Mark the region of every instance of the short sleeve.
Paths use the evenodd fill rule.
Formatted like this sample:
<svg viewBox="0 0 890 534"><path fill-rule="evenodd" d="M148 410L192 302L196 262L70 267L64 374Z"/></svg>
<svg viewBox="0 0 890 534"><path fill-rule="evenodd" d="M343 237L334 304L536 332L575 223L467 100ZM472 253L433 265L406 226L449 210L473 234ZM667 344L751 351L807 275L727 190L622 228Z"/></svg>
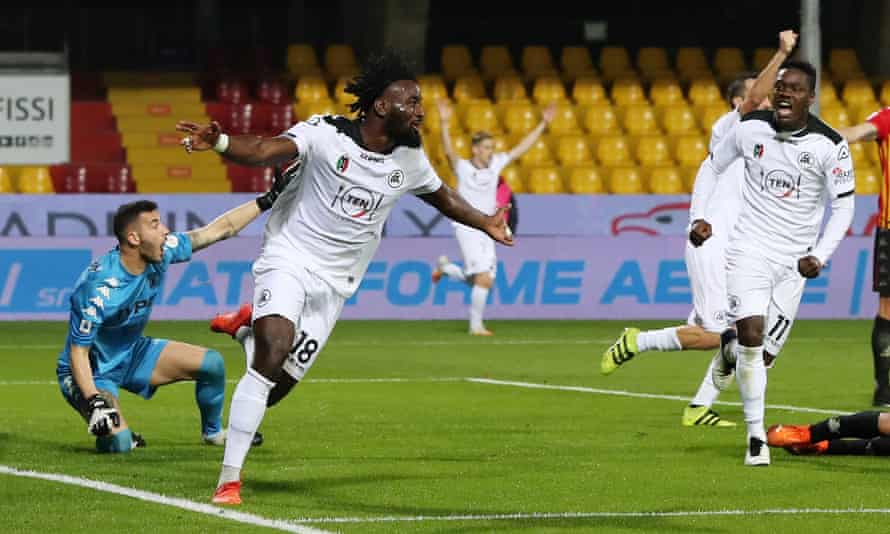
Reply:
<svg viewBox="0 0 890 534"><path fill-rule="evenodd" d="M855 175L852 160L848 143L845 140L840 143L833 145L824 158L823 165L825 173L826 186L832 199L837 198L841 198L853 194L855 189Z"/></svg>
<svg viewBox="0 0 890 534"><path fill-rule="evenodd" d="M313 152L313 148L322 132L322 126L323 116L319 115L315 115L304 121L299 122L284 132L283 136L291 139L294 143L296 148L295 153L302 161Z"/></svg>
<svg viewBox="0 0 890 534"><path fill-rule="evenodd" d="M890 133L890 108L884 108L870 115L867 119L867 121L874 125L877 130L876 140L880 141L884 140Z"/></svg>
<svg viewBox="0 0 890 534"><path fill-rule="evenodd" d="M103 285L98 285L90 280L84 280L70 296L69 337L72 343L81 346L91 346L104 319L109 298L104 294L109 290Z"/></svg>
<svg viewBox="0 0 890 534"><path fill-rule="evenodd" d="M503 152L493 154L491 159L490 168L495 175L499 175L503 169L509 165L512 160L509 153Z"/></svg>
<svg viewBox="0 0 890 534"><path fill-rule="evenodd" d="M163 245L163 262L164 266L174 263L179 263L191 260L192 250L191 240L186 233L178 232L169 233Z"/></svg>
<svg viewBox="0 0 890 534"><path fill-rule="evenodd" d="M743 155L739 133L744 128L740 125L728 129L721 140L712 150L709 159L714 169L718 174L723 172L739 157Z"/></svg>
<svg viewBox="0 0 890 534"><path fill-rule="evenodd" d="M412 149L412 161L411 168L406 169L411 185L410 191L415 195L423 195L435 192L442 186L442 181L430 163L423 150L417 149Z"/></svg>

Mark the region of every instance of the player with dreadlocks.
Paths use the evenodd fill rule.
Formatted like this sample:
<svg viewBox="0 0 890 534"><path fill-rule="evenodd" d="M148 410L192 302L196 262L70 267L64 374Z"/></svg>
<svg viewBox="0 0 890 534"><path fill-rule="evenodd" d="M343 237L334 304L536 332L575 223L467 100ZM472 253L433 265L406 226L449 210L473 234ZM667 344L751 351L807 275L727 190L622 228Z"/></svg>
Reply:
<svg viewBox="0 0 890 534"><path fill-rule="evenodd" d="M252 314L239 314L242 320L228 326L246 350L249 367L235 389L231 403L228 434L221 474L212 502L223 504L240 504L240 471L267 406L283 398L311 367L328 338L346 300L356 291L381 238L384 222L400 196L412 192L454 221L480 230L502 244L513 245L501 209L489 216L475 209L439 179L421 148L420 127L425 115L420 90L412 72L396 54L388 53L370 59L346 90L357 98L350 108L358 114L356 120L340 116L314 116L295 125L279 137L227 136L216 122L204 126L180 121L176 128L187 135L183 140L187 152L213 149L228 160L245 165L285 165L294 178L270 211L259 258L252 264L255 284Z"/></svg>

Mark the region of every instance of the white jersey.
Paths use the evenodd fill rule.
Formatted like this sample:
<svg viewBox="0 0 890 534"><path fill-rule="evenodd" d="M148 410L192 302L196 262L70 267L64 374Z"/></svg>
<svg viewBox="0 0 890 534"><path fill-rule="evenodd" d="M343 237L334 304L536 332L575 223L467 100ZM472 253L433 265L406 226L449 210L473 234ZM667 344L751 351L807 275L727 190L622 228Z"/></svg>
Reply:
<svg viewBox="0 0 890 534"><path fill-rule="evenodd" d="M824 213L826 200L831 200L833 209L844 209L844 218L852 219L852 208L855 180L848 143L839 134L812 114L805 128L796 132L777 132L772 111L756 111L746 115L736 127L732 128L712 153L709 162L715 172L723 174L737 158L744 158L745 172L742 207L728 246L744 250L749 246L755 247L777 262L796 265L798 259L811 253L824 263L838 245L851 221L838 219L835 225L829 222L822 243L816 244Z"/></svg>
<svg viewBox="0 0 890 534"><path fill-rule="evenodd" d="M722 174L704 208L704 219L712 225L713 239L726 243L737 219L742 201L742 189L744 181L744 161L740 158L736 158ZM740 123L741 115L736 109L725 114L715 122L712 128L709 144L709 152L713 152L730 131Z"/></svg>
<svg viewBox="0 0 890 534"><path fill-rule="evenodd" d="M473 207L488 215L493 215L496 210L496 196L500 172L512 161L508 153L494 153L488 167L480 169L474 166L471 161L462 159L458 160L455 171L457 178L457 192ZM455 227L462 226L458 223L454 223Z"/></svg>
<svg viewBox="0 0 890 534"><path fill-rule="evenodd" d="M293 140L298 150L299 174L277 200L266 223L262 251L253 269L302 267L314 273L333 287L338 293L347 298L355 292L380 242L384 223L397 200L405 193L420 195L435 192L442 184L420 146L397 145L390 153L380 154L362 148L357 122L338 116L314 116L288 129L285 135Z"/></svg>

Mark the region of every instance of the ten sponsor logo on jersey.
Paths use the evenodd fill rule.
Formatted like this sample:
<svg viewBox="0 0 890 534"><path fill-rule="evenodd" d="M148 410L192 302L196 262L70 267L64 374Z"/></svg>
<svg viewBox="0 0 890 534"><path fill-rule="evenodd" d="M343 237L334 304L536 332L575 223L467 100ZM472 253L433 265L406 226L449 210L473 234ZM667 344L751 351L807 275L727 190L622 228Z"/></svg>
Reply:
<svg viewBox="0 0 890 534"><path fill-rule="evenodd" d="M795 179L783 170L778 169L768 172L763 179L762 187L775 197L780 198L787 198L796 192L799 199L800 185L800 176Z"/></svg>
<svg viewBox="0 0 890 534"><path fill-rule="evenodd" d="M341 211L346 215L351 218L357 219L366 217L368 221L372 220L375 213L384 199L384 195L359 186L351 186L341 185L332 202L331 207L339 206Z"/></svg>

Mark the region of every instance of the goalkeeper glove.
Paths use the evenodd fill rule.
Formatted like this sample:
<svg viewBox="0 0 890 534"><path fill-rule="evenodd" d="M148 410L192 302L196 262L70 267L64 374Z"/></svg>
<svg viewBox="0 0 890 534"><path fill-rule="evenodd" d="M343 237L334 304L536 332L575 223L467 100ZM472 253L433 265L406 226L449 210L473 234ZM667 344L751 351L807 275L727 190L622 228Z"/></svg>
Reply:
<svg viewBox="0 0 890 534"><path fill-rule="evenodd" d="M293 180L297 173L299 168L299 164L293 164L283 170L279 167L274 167L274 178L272 186L270 190L262 195L256 198L256 202L262 212L271 208L279 196Z"/></svg>
<svg viewBox="0 0 890 534"><path fill-rule="evenodd" d="M118 412L111 403L100 394L95 394L88 401L90 412L90 416L88 426L88 432L96 436L105 436L111 433L112 428L120 425L120 416Z"/></svg>

